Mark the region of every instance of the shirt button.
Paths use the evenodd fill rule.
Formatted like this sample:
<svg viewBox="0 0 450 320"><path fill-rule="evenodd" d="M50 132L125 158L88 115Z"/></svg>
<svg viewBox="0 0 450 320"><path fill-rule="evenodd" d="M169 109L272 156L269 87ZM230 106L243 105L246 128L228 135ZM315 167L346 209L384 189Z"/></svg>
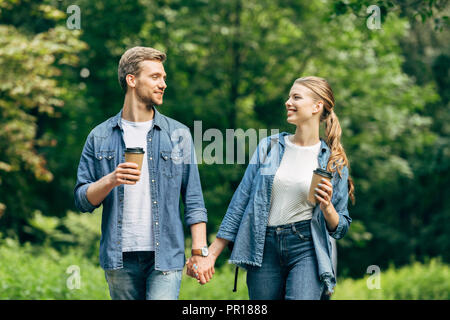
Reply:
<svg viewBox="0 0 450 320"><path fill-rule="evenodd" d="M154 223L157 225L158 225L158 222Z"/></svg>
<svg viewBox="0 0 450 320"><path fill-rule="evenodd" d="M102 158L102 156L99 156L100 161Z"/></svg>
<svg viewBox="0 0 450 320"><path fill-rule="evenodd" d="M155 182L154 178L153 180L152 178L152 182Z"/></svg>
<svg viewBox="0 0 450 320"><path fill-rule="evenodd" d="M156 202L158 201L154 201L154 204L158 203Z"/></svg>
<svg viewBox="0 0 450 320"><path fill-rule="evenodd" d="M152 157L148 158L151 160L152 160Z"/></svg>
<svg viewBox="0 0 450 320"><path fill-rule="evenodd" d="M159 246L159 243L157 241L156 245Z"/></svg>
<svg viewBox="0 0 450 320"><path fill-rule="evenodd" d="M149 141L152 141L152 138L149 138Z"/></svg>

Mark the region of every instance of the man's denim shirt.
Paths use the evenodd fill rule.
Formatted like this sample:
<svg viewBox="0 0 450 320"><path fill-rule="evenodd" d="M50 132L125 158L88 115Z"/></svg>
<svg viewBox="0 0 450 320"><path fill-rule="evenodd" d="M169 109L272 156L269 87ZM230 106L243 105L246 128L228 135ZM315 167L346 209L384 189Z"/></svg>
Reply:
<svg viewBox="0 0 450 320"><path fill-rule="evenodd" d="M207 222L207 215L204 203L198 169L191 134L186 126L161 114L154 108L155 113L152 127L147 136L147 153L143 159L148 161L152 211L152 224L155 247L155 269L161 271L182 270L185 263L183 226L180 216L180 192L184 206L184 220L187 225L203 222ZM97 126L89 134L82 153L78 169L76 186L74 190L75 204L78 209L83 212L91 212L101 205L93 206L87 199L86 192L90 184L110 173L121 163L125 162L124 153L125 147L121 122L122 109L118 114ZM122 230L124 185L119 185L112 190L102 202L103 206L100 247L100 264L103 269L118 269L123 268L122 250Z"/></svg>
<svg viewBox="0 0 450 320"><path fill-rule="evenodd" d="M272 187L275 174L279 166L285 150L285 137L290 133L283 132L263 139L254 153L242 180L234 194L218 232L217 237L235 242L229 262L245 268L249 265L260 267L262 263L266 231L268 220ZM320 279L326 291L331 294L336 283L336 279L332 264L332 249L329 235L336 239L342 238L346 233L352 220L347 209L348 197L348 168L344 165L340 176L334 171L332 179L333 191L332 202L339 216L339 222L335 232L329 232L322 212L318 204L314 207L311 223L311 231L318 263L318 271ZM321 139L321 147L318 158L319 167L326 169L330 154L330 150L325 141Z"/></svg>

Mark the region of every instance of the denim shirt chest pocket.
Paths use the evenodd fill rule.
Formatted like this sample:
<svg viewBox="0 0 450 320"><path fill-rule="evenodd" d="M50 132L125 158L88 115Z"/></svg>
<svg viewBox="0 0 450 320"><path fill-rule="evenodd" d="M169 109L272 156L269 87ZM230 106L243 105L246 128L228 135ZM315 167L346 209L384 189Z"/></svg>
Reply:
<svg viewBox="0 0 450 320"><path fill-rule="evenodd" d="M168 178L172 178L180 176L182 172L183 155L183 151L162 151L160 152L161 158L160 162L161 164L161 169L164 176Z"/></svg>
<svg viewBox="0 0 450 320"><path fill-rule="evenodd" d="M96 174L100 177L101 177L115 170L115 162L116 152L114 151L110 151L104 150L106 151L99 151L95 152L95 161L96 163L95 168Z"/></svg>

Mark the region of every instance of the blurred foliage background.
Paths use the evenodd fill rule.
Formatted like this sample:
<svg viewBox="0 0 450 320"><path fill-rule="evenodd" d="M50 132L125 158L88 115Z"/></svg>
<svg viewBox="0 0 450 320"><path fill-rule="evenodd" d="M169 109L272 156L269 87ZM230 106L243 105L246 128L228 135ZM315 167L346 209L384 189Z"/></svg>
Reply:
<svg viewBox="0 0 450 320"><path fill-rule="evenodd" d="M107 286L98 263L101 209L92 215L76 213L73 196L77 167L84 142L91 128L119 112L124 99L117 78L118 61L125 50L136 45L155 47L167 53L166 69L168 86L160 112L193 128L194 122L201 120L203 132L210 128L225 129L275 129L292 132L296 129L285 121L284 101L294 80L300 76L315 75L327 78L335 93L337 114L343 129L343 144L349 158L356 191L356 204L348 206L353 222L348 235L338 242L338 285L335 297L351 299L448 299L449 287L450 236L449 177L450 149L449 74L450 58L448 17L449 1L373 1L183 0L112 0L106 1L0 0L0 204L1 260L10 262L0 268L0 299L108 299ZM208 234L213 239L233 194L247 165L203 164L199 166L206 205L209 213ZM215 280L202 289L192 279L183 279L181 299L194 291L198 297L214 299L247 299L244 274L237 293L232 293L233 270L226 262L229 252L224 252L218 262ZM378 265L389 280L398 284L377 292L368 290L364 278L370 265ZM79 264L86 283L97 283L76 292L66 289L66 267ZM66 23L71 14L66 11L71 4L79 5L81 16L80 30L69 29ZM380 8L381 29L369 29L366 22L371 15L366 9L373 4ZM37 269L47 266L45 274ZM411 284L409 277L418 277Z"/></svg>

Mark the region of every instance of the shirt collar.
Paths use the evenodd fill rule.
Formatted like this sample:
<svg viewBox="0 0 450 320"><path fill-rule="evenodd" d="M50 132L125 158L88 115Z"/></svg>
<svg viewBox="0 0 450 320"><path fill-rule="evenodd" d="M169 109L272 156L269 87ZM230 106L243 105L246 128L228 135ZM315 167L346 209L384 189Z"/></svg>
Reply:
<svg viewBox="0 0 450 320"><path fill-rule="evenodd" d="M163 118L163 116L153 105L154 116L153 121L153 125L158 128L161 129L168 129L167 126L166 122ZM123 107L118 114L117 114L112 118L111 125L114 128L118 126L121 130L122 128L122 120L121 122L122 117Z"/></svg>
<svg viewBox="0 0 450 320"><path fill-rule="evenodd" d="M285 146L285 136L291 135L291 133L286 132L282 132L278 135L273 137L272 139L276 139L284 148ZM321 145L320 149L322 154L326 153L330 151L328 146L325 141L321 138L320 137Z"/></svg>

